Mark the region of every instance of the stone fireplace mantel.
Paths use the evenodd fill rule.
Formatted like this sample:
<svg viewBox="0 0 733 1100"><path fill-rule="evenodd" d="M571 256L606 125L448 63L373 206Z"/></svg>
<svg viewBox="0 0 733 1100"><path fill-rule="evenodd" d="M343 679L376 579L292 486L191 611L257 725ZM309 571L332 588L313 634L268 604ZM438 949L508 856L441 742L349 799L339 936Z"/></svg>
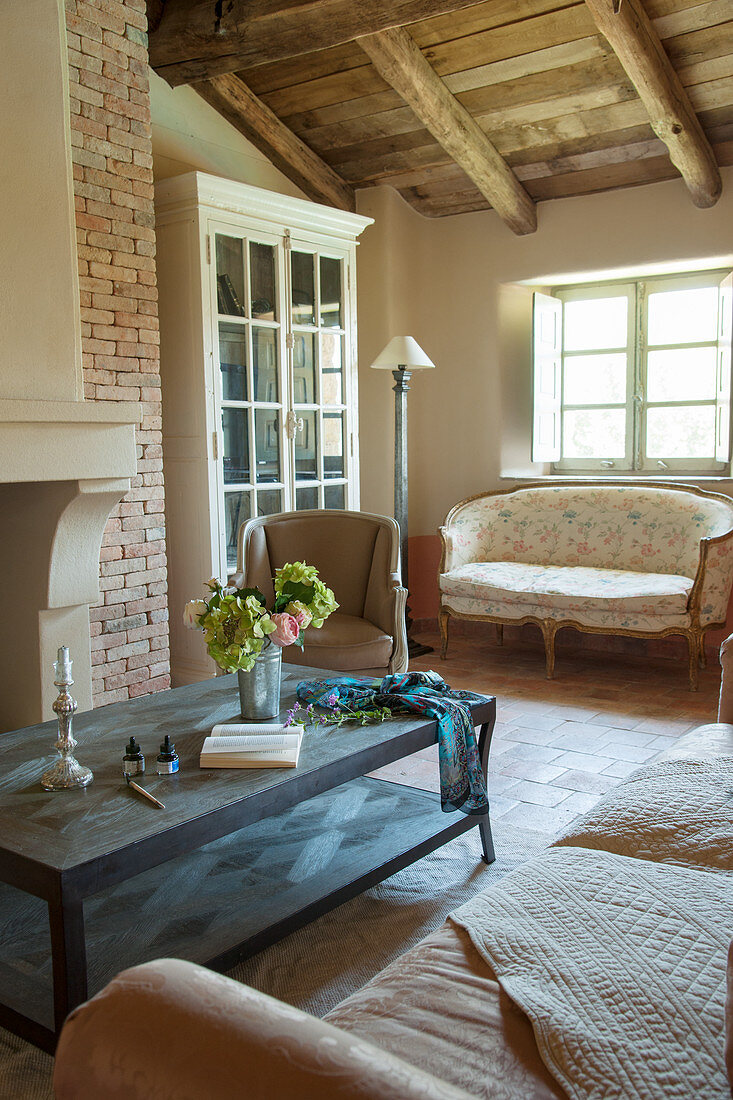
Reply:
<svg viewBox="0 0 733 1100"><path fill-rule="evenodd" d="M128 402L44 401L0 399L0 481L7 483L114 477L133 477L136 472L134 427L142 418L139 404Z"/></svg>
<svg viewBox="0 0 733 1100"><path fill-rule="evenodd" d="M138 404L0 400L0 508L3 536L0 540L0 594L5 612L0 651L9 689L0 703L0 729L15 729L54 717L50 707L56 695L52 667L59 645L69 645L74 659L75 695L82 711L92 706L89 607L99 599L99 553L103 533L110 513L129 489L136 470L135 426L141 418Z"/></svg>

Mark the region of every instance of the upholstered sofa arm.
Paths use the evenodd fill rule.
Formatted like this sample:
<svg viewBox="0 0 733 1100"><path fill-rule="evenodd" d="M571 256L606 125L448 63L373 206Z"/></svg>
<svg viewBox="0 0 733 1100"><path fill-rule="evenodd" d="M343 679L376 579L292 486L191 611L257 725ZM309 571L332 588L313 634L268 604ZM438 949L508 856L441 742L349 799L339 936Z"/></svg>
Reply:
<svg viewBox="0 0 733 1100"><path fill-rule="evenodd" d="M442 555L439 569L440 573L447 572L452 568L453 562L453 542L450 530L447 526L439 526L438 531L442 546Z"/></svg>
<svg viewBox="0 0 733 1100"><path fill-rule="evenodd" d="M720 651L720 661L722 671L719 704L718 723L733 723L733 634L723 641ZM733 751L733 742L730 750Z"/></svg>
<svg viewBox="0 0 733 1100"><path fill-rule="evenodd" d="M701 540L700 549L700 563L691 599L698 600L700 621L703 626L710 623L722 623L726 621L728 602L733 582L733 532L720 536Z"/></svg>
<svg viewBox="0 0 733 1100"><path fill-rule="evenodd" d="M470 1100L467 1094L359 1038L241 984L190 963L165 958L122 972L98 995L72 1013L64 1026L57 1052L54 1080L55 1100L180 1100L184 1097L212 1100L241 1096L251 1100L433 1100Z"/></svg>

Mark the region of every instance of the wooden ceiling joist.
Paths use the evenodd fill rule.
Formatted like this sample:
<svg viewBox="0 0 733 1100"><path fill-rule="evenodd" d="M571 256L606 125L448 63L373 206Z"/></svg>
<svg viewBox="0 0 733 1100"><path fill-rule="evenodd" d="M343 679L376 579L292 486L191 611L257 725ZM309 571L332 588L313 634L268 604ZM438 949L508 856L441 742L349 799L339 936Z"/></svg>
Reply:
<svg viewBox="0 0 733 1100"><path fill-rule="evenodd" d="M512 230L519 235L534 232L538 226L535 204L490 140L468 112L449 90L427 61L414 41L402 27L357 38L358 42L382 77L395 89L441 146L477 186L481 193Z"/></svg>
<svg viewBox="0 0 733 1100"><path fill-rule="evenodd" d="M257 98L242 80L232 74L227 74L193 85L199 94L262 152L291 180L299 186L312 200L353 212L356 206L354 190L328 165L290 130L277 117L262 101Z"/></svg>
<svg viewBox="0 0 733 1100"><path fill-rule="evenodd" d="M715 155L706 137L687 94L640 0L622 0L618 12L619 0L584 0L599 30L608 41L635 88L647 112L653 130L668 148L670 158L684 179L696 206L704 208L715 205L723 188Z"/></svg>
<svg viewBox="0 0 733 1100"><path fill-rule="evenodd" d="M369 4L354 0L302 0L288 3L276 0L176 0L170 0L160 12L161 0L147 0L156 21L149 40L150 64L172 86L195 82L214 76L275 62L350 42L356 37L446 14L478 4L482 0L370 0Z"/></svg>

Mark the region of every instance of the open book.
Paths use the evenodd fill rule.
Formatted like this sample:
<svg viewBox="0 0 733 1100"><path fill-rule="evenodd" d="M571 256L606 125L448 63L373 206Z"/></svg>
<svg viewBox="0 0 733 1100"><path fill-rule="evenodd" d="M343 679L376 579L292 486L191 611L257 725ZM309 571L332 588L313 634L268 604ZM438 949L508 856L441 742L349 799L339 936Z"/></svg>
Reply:
<svg viewBox="0 0 733 1100"><path fill-rule="evenodd" d="M292 767L297 766L304 729L303 725L261 724L248 724L215 725L210 735L205 739L200 756L200 768L247 768Z"/></svg>

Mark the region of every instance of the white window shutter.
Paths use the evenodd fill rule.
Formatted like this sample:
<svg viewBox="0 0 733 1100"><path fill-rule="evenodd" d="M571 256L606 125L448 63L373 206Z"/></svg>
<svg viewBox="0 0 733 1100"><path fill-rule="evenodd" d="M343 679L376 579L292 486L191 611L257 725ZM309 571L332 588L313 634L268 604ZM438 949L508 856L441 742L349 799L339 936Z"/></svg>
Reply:
<svg viewBox="0 0 733 1100"><path fill-rule="evenodd" d="M719 288L716 400L716 461L728 462L730 458L730 417L731 395L731 348L733 337L733 273L729 273L722 281Z"/></svg>
<svg viewBox="0 0 733 1100"><path fill-rule="evenodd" d="M561 364L562 342L562 301L536 291L533 296L533 411L532 462L557 462L561 456Z"/></svg>

